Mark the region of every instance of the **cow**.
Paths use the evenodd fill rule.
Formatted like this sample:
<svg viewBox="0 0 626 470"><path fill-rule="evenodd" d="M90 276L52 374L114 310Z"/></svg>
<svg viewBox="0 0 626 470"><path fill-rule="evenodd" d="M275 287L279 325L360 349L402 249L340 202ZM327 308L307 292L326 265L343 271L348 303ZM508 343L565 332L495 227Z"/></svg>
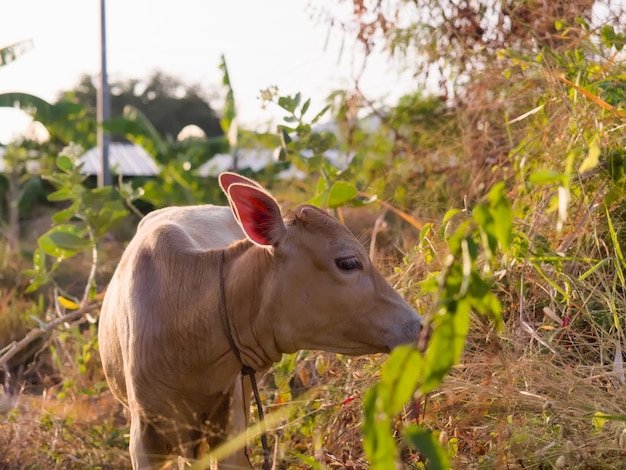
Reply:
<svg viewBox="0 0 626 470"><path fill-rule="evenodd" d="M203 205L155 210L143 218L123 254L105 294L99 321L99 348L104 372L112 393L128 408L130 416L130 453L133 469L157 468L174 453L185 459L197 459L206 447L215 448L230 437L244 431L249 417L251 386L241 384L242 365L262 374L285 354L308 348L350 355L388 352L398 345L417 341L422 319L376 270L364 248L346 227L322 209L304 204L283 216L276 200L256 182L231 172L221 173L219 180L230 206ZM250 467L243 450L223 461L225 468Z"/></svg>

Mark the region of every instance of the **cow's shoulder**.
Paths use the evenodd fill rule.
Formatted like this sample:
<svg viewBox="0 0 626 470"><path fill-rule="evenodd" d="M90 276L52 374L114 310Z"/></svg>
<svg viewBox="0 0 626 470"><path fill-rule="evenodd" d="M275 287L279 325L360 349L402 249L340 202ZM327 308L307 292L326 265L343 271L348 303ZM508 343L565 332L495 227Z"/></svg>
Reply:
<svg viewBox="0 0 626 470"><path fill-rule="evenodd" d="M164 231L161 227L173 224L185 231L192 240L204 249L223 248L235 241L242 239L244 235L229 207L210 205L197 205L193 206L177 206L160 209L149 214L139 223L136 237L151 237L155 231L160 232Z"/></svg>

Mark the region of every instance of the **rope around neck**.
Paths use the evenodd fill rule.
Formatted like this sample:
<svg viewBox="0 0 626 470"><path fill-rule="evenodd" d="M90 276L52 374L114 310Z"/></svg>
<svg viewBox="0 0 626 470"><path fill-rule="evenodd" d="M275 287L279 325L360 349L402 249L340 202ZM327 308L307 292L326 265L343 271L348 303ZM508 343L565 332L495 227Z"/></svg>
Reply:
<svg viewBox="0 0 626 470"><path fill-rule="evenodd" d="M262 425L262 432L261 437L264 459L263 470L271 470L270 457L270 453L264 423L265 418L255 375L255 370L249 366L243 364L240 352L235 343L232 333L226 307L225 282L224 272L225 254L225 250L221 250L218 262L219 292L219 302L222 321L229 344L242 366L241 372L242 376L242 381L245 376L249 377L253 391L260 421ZM245 405L245 395L244 397L244 407ZM245 393L242 386L242 392Z"/></svg>

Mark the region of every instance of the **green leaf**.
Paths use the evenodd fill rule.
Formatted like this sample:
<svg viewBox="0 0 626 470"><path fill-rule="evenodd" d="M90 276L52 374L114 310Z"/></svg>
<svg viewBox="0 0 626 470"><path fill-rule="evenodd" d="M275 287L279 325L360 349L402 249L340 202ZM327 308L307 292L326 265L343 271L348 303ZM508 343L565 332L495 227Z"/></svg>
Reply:
<svg viewBox="0 0 626 470"><path fill-rule="evenodd" d="M102 209L89 218L91 224L95 229L97 236L101 236L108 232L117 222L128 215L128 211L121 201L108 201L103 205Z"/></svg>
<svg viewBox="0 0 626 470"><path fill-rule="evenodd" d="M587 156L583 161L579 167L578 172L581 174L594 169L598 166L599 162L599 158L601 153L601 149L595 141L590 143Z"/></svg>
<svg viewBox="0 0 626 470"><path fill-rule="evenodd" d="M422 374L422 358L421 353L411 346L404 345L395 348L383 366L379 388L382 399L383 410L390 416L397 414L413 395L416 389Z"/></svg>
<svg viewBox="0 0 626 470"><path fill-rule="evenodd" d="M297 105L295 99L291 97L287 96L281 96L278 100L278 105L285 110L291 113L295 111Z"/></svg>
<svg viewBox="0 0 626 470"><path fill-rule="evenodd" d="M221 55L219 68L222 72L222 83L226 89L226 94L224 108L222 112L221 127L225 135L227 135L236 116L236 109L234 95L234 91L229 76L226 60L224 55Z"/></svg>
<svg viewBox="0 0 626 470"><path fill-rule="evenodd" d="M479 205L473 209L473 217L480 229L483 238L483 242L488 248L491 254L495 254L497 250L498 240L496 234L496 224L493 216L490 210L486 207L482 205Z"/></svg>
<svg viewBox="0 0 626 470"><path fill-rule="evenodd" d="M426 223L422 228L419 233L419 244L421 247L428 236L429 236L433 229L433 224L431 223Z"/></svg>
<svg viewBox="0 0 626 470"><path fill-rule="evenodd" d="M336 181L332 186L329 193L328 202L328 207L332 208L339 207L354 199L357 196L358 192L357 188L351 183L346 182L342 181Z"/></svg>
<svg viewBox="0 0 626 470"><path fill-rule="evenodd" d="M73 218L77 213L80 203L77 201L71 205L71 206L64 210L59 211L52 216L53 221L58 224L62 223L67 222Z"/></svg>
<svg viewBox="0 0 626 470"><path fill-rule="evenodd" d="M496 295L489 291L489 287L487 283L474 273L472 280L472 284L470 288L472 296L469 300L473 308L479 313L486 316L497 330L500 331L504 326L502 318L502 306Z"/></svg>
<svg viewBox="0 0 626 470"><path fill-rule="evenodd" d="M453 255L457 256L461 254L461 243L466 237L466 232L470 226L471 220L467 219L460 223L455 232L445 238L447 243L450 250ZM443 224L442 227L446 227ZM443 233L442 236L446 236Z"/></svg>
<svg viewBox="0 0 626 470"><path fill-rule="evenodd" d="M75 194L71 191L67 189L60 189L60 190L53 192L52 193L48 195L48 200L54 202L68 200L73 198Z"/></svg>
<svg viewBox="0 0 626 470"><path fill-rule="evenodd" d="M507 196L505 184L502 182L495 185L489 192L490 210L493 221L494 221L493 234L504 251L508 253L512 237L513 219L512 205Z"/></svg>
<svg viewBox="0 0 626 470"><path fill-rule="evenodd" d="M285 147L290 143L292 142L292 140L289 134L290 131L291 130L284 126L279 126L279 130L281 139L282 146Z"/></svg>
<svg viewBox="0 0 626 470"><path fill-rule="evenodd" d="M616 38L616 34L613 26L606 24L601 29L601 38L604 45L608 47L612 47Z"/></svg>
<svg viewBox="0 0 626 470"><path fill-rule="evenodd" d="M155 157L155 153L162 155L166 155L168 151L168 144L166 138L161 137L158 131L152 122L147 117L147 116L138 109L130 105L126 105L123 110L123 119L127 121L131 126L127 135L131 141L138 143L148 150Z"/></svg>
<svg viewBox="0 0 626 470"><path fill-rule="evenodd" d="M307 99L303 105L302 108L301 112L301 116L302 116L306 113L309 108L311 101L310 99Z"/></svg>
<svg viewBox="0 0 626 470"><path fill-rule="evenodd" d="M455 437L453 437L448 440L447 447L447 454L449 459L455 459L459 452L459 438Z"/></svg>
<svg viewBox="0 0 626 470"><path fill-rule="evenodd" d="M37 271L44 272L45 270L45 253L40 248L36 248L34 251L33 256L33 264Z"/></svg>
<svg viewBox="0 0 626 470"><path fill-rule="evenodd" d="M457 209L453 208L454 209L449 209L444 216L442 222L444 224L454 216L462 211L461 209Z"/></svg>
<svg viewBox="0 0 626 470"><path fill-rule="evenodd" d="M313 124L317 123L322 116L331 108L331 105L327 105L312 119L311 124Z"/></svg>
<svg viewBox="0 0 626 470"><path fill-rule="evenodd" d="M539 185L550 184L559 184L563 182L567 178L563 174L553 170L549 170L540 170L534 173L529 176L529 182L533 184Z"/></svg>
<svg viewBox="0 0 626 470"><path fill-rule="evenodd" d="M493 208L495 222L494 232L503 251L508 252L511 245L513 225L513 215L510 203L501 203Z"/></svg>
<svg viewBox="0 0 626 470"><path fill-rule="evenodd" d="M602 431L603 428L607 421L609 420L605 414L601 412L595 412L592 419L592 424L596 431Z"/></svg>
<svg viewBox="0 0 626 470"><path fill-rule="evenodd" d="M4 93L0 94L0 107L14 107L23 110L32 116L38 113L44 112L49 114L52 105L43 99L31 94L11 92L13 93Z"/></svg>
<svg viewBox="0 0 626 470"><path fill-rule="evenodd" d="M81 238L80 230L76 227L71 225L62 225L54 227L38 239L38 243L41 250L45 253L56 258L69 258L88 246L90 242Z"/></svg>
<svg viewBox="0 0 626 470"><path fill-rule="evenodd" d="M72 159L69 157L65 155L61 155L59 156L58 156L56 161L58 168L67 173L69 173L74 169L74 165Z"/></svg>
<svg viewBox="0 0 626 470"><path fill-rule="evenodd" d="M373 470L384 470L395 468L396 448L396 443L391 430L391 423L389 415L380 410L380 399L379 394L380 384L375 384L366 394L364 402L364 409L365 419L363 427L363 445L370 462L370 468Z"/></svg>
<svg viewBox="0 0 626 470"><path fill-rule="evenodd" d="M309 158L304 158L309 174L310 173L320 170L324 162L324 159L322 155L318 154L316 154Z"/></svg>
<svg viewBox="0 0 626 470"><path fill-rule="evenodd" d="M33 263L34 269L25 270L21 271L24 276L31 277L30 284L25 290L26 293L30 293L35 291L40 287L49 281L48 274L46 270L46 258L45 254L41 248L35 248L33 255Z"/></svg>
<svg viewBox="0 0 626 470"><path fill-rule="evenodd" d="M433 332L424 359L424 375L423 382L420 388L421 393L425 394L436 388L460 357L462 352L469 327L470 311L470 304L467 299L449 300L441 307L433 320ZM460 279L456 279L455 283L460 285Z"/></svg>
<svg viewBox="0 0 626 470"><path fill-rule="evenodd" d="M607 257L601 260L584 273L579 276L577 280L582 281L584 280L591 275L595 273L598 269L607 264L610 263L611 259Z"/></svg>
<svg viewBox="0 0 626 470"><path fill-rule="evenodd" d="M413 425L405 429L404 433L404 437L407 442L419 450L422 455L428 459L427 468L430 470L446 470L451 468L446 451L441 446L433 433Z"/></svg>
<svg viewBox="0 0 626 470"><path fill-rule="evenodd" d="M30 38L26 40L23 40L4 47L0 48L0 66L6 65L14 61L21 56L30 50L33 46L33 42Z"/></svg>
<svg viewBox="0 0 626 470"><path fill-rule="evenodd" d="M90 245L90 241L82 238L72 233L60 231L50 233L50 238L56 246L66 250L73 250L78 251L87 247Z"/></svg>
<svg viewBox="0 0 626 470"><path fill-rule="evenodd" d="M31 280L29 286L23 291L26 293L31 293L35 291L42 286L48 283L49 279L47 273L39 273Z"/></svg>

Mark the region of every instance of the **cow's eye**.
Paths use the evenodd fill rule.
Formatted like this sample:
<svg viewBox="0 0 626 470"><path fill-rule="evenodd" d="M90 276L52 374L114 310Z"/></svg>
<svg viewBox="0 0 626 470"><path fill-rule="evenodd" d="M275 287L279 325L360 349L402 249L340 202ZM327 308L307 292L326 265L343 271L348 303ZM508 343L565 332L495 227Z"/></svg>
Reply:
<svg viewBox="0 0 626 470"><path fill-rule="evenodd" d="M357 257L351 256L352 257L340 258L335 260L336 265L340 270L345 271L362 270L363 267L360 261Z"/></svg>

